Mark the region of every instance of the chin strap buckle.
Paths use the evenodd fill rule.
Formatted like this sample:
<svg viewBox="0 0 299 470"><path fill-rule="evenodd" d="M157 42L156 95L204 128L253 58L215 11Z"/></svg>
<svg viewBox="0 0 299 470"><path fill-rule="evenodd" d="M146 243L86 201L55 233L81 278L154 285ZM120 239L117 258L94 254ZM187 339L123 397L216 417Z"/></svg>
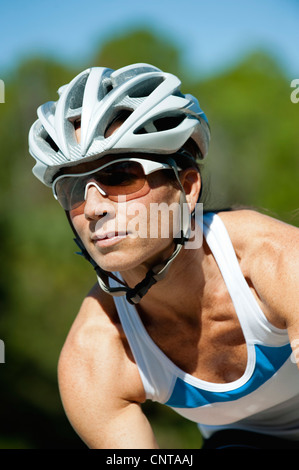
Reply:
<svg viewBox="0 0 299 470"><path fill-rule="evenodd" d="M155 278L155 273L151 270L149 270L146 275L144 279L133 288L128 290L127 294L126 292L126 297L127 301L131 304L135 304L139 303L141 299L148 291L157 281L158 279Z"/></svg>

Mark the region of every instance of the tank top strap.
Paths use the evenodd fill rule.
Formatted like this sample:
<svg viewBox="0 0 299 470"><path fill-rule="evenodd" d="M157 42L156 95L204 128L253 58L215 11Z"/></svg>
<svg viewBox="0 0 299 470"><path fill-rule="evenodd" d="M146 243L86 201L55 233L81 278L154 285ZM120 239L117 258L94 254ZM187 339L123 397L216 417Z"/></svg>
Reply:
<svg viewBox="0 0 299 470"><path fill-rule="evenodd" d="M225 283L235 308L245 338L247 342L257 344L261 343L276 346L283 345L288 342L287 330L277 328L270 323L265 316L250 289L244 277L232 243L226 228L220 217L215 213L204 213L203 220L203 232L207 243L214 257Z"/></svg>
<svg viewBox="0 0 299 470"><path fill-rule="evenodd" d="M173 365L171 362L158 347L149 336L139 316L135 306L127 302L125 296L115 296L114 301L116 306L120 321L129 344L140 374L141 379L145 390L146 398L156 402L165 403L172 389L176 377L173 373ZM116 280L112 279L109 281L111 286L118 287L119 285Z"/></svg>

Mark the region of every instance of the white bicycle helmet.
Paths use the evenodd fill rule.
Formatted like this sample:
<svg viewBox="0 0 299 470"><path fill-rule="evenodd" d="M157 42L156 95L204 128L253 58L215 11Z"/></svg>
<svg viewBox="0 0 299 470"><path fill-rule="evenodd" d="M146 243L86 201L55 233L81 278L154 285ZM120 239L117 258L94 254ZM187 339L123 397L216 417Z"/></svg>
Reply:
<svg viewBox="0 0 299 470"><path fill-rule="evenodd" d="M29 135L29 150L36 162L33 171L34 175L50 187L56 174L64 167L70 167L82 162L98 159L107 154L129 152L144 152L162 155L176 153L191 138L196 144L199 158L204 158L207 153L210 135L206 116L200 108L197 99L190 95L183 95L180 91L181 82L176 76L166 73L151 65L145 64L134 64L114 71L108 68L100 67L89 68L78 75L68 84L57 90L60 96L57 102L48 102L39 107L37 113L39 119L32 125ZM129 115L120 128L109 137L104 137L107 126L125 110ZM81 120L81 142L76 141L74 124L76 120Z"/></svg>
<svg viewBox="0 0 299 470"><path fill-rule="evenodd" d="M156 154L158 159L175 154L191 139L195 151L195 159L204 159L207 154L210 137L208 121L196 98L188 94L184 95L180 90L181 82L177 77L148 64L138 63L115 70L103 67L89 68L78 75L68 84L63 86L58 90L59 98L57 102L48 102L37 108L38 119L31 127L29 134L29 150L36 162L33 171L34 175L46 185L51 186L56 176L65 167L71 167L83 162L98 160L105 155L128 153L149 153ZM95 267L101 287L112 295L126 295L129 302L137 303L154 282L164 277L171 262L177 255L188 236L190 227L184 226L174 254L162 265L152 268L142 282L133 289L125 288L110 288L107 277L112 273L106 273L92 260L77 235L76 240L85 256ZM109 137L105 136L106 130L114 120L125 115L122 125ZM77 142L74 123L79 121L81 126L81 140ZM181 205L186 200L182 186Z"/></svg>

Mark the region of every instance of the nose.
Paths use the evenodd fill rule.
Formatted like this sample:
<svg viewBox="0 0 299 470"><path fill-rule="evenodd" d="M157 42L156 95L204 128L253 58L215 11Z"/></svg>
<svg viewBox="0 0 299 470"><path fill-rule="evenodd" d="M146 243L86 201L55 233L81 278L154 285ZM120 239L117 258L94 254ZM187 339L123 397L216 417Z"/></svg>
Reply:
<svg viewBox="0 0 299 470"><path fill-rule="evenodd" d="M91 181L86 185L85 189L84 198L86 201L87 192L90 187L93 186L104 196L107 196L107 194L95 181Z"/></svg>
<svg viewBox="0 0 299 470"><path fill-rule="evenodd" d="M97 220L108 213L115 213L114 207L111 203L107 201L107 194L94 182L90 182L86 185L84 199L85 199L84 214L87 219L92 220L96 219Z"/></svg>

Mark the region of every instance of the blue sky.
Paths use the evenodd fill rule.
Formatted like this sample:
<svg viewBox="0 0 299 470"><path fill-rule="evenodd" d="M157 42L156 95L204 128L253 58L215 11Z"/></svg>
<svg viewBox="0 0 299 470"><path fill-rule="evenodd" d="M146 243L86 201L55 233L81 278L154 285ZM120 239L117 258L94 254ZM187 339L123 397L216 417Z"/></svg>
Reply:
<svg viewBox="0 0 299 470"><path fill-rule="evenodd" d="M0 78L8 70L13 69L21 59L33 53L47 54L69 64L86 63L93 53L106 40L117 36L123 32L133 30L141 26L148 26L169 37L181 48L183 62L204 74L214 74L233 64L252 49L263 48L270 52L278 59L290 79L299 77L299 0L137 0L51 0L47 1L39 0L0 0Z"/></svg>

